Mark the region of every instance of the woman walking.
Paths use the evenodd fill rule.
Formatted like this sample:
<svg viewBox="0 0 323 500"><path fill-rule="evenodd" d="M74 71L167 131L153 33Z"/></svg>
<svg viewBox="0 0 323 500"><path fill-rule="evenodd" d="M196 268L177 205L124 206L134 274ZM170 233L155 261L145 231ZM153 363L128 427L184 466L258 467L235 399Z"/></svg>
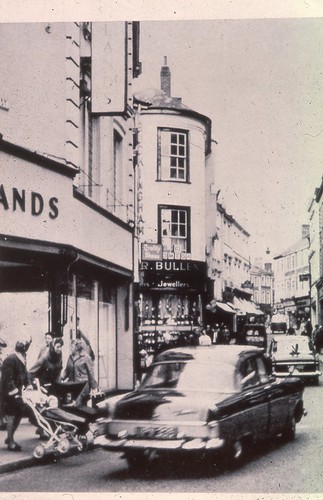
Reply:
<svg viewBox="0 0 323 500"><path fill-rule="evenodd" d="M15 352L11 354L4 359L2 367L1 388L2 400L4 413L7 415L7 436L5 443L9 451L20 452L22 447L16 443L14 439L14 435L18 427L22 417L30 413L31 423L35 424L35 419L32 418L32 414L28 410L28 406L23 402L22 395L22 389L28 386L28 375L26 365L26 354L31 342L31 337L27 338L22 338L16 342L15 348Z"/></svg>

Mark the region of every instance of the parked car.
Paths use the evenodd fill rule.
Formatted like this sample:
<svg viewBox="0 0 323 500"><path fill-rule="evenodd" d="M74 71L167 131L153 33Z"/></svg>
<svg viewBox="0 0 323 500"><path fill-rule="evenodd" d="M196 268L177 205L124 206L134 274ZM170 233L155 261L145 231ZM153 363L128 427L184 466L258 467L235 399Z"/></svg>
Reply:
<svg viewBox="0 0 323 500"><path fill-rule="evenodd" d="M301 420L303 413L303 393L304 385L300 379L292 377L285 380L277 380L272 376L270 359L264 354L263 350L256 347L233 345L210 346L188 347L171 349L160 354L155 358L139 388L119 399L111 409L110 418L105 420L105 435L97 436L95 443L110 451L124 452L130 467L144 468L152 455L167 453L186 452L213 453L219 461L223 459L238 463L245 457L251 444L259 440L281 434L286 439L293 439L295 434L295 425ZM106 406L110 405L107 399Z"/></svg>
<svg viewBox="0 0 323 500"><path fill-rule="evenodd" d="M277 333L281 332L282 333L286 333L288 320L287 316L283 314L277 314L272 316L271 321L271 327L272 333Z"/></svg>
<svg viewBox="0 0 323 500"><path fill-rule="evenodd" d="M272 360L273 372L277 377L286 377L292 374L303 379L309 379L319 383L319 377L321 377L319 356L316 352L313 343L307 336L295 335L277 335L272 338L269 350L269 354Z"/></svg>
<svg viewBox="0 0 323 500"><path fill-rule="evenodd" d="M237 343L244 345L249 345L264 348L266 351L267 345L267 338L266 327L264 324L252 323L248 323L244 325L242 330L238 336Z"/></svg>

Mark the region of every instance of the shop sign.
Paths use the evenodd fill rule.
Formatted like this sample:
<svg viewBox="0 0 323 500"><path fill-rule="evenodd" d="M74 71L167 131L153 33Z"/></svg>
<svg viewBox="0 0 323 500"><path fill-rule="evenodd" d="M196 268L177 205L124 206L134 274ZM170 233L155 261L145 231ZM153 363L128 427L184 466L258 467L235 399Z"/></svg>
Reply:
<svg viewBox="0 0 323 500"><path fill-rule="evenodd" d="M300 282L305 281L309 281L309 279L310 275L308 274L302 274L300 275L299 276L299 280Z"/></svg>
<svg viewBox="0 0 323 500"><path fill-rule="evenodd" d="M46 199L42 194L34 191L27 191L23 189L18 190L15 186L11 189L5 189L4 185L0 183L0 210L2 207L5 211L10 210L14 212L24 212L29 211L32 216L38 216L42 214L48 214L49 218L53 219L57 218L59 213L58 204L58 198L54 196Z"/></svg>
<svg viewBox="0 0 323 500"><path fill-rule="evenodd" d="M206 267L204 262L194 261L167 260L155 261L150 261L146 260L141 262L140 267L140 288L172 290L184 289L195 291L203 291L205 286L206 278Z"/></svg>
<svg viewBox="0 0 323 500"><path fill-rule="evenodd" d="M157 261L162 260L163 250L163 249L162 245L158 244L148 243L142 243L141 248L141 256L142 260L147 261Z"/></svg>

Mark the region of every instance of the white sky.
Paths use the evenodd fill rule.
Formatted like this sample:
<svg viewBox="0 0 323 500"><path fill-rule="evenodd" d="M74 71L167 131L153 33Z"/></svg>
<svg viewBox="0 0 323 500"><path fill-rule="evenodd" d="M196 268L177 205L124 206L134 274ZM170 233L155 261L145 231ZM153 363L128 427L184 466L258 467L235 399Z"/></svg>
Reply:
<svg viewBox="0 0 323 500"><path fill-rule="evenodd" d="M323 60L322 56L323 14L323 0L197 0L90 0L41 0L0 0L0 22L57 21L85 21L141 20L141 58L144 73L134 83L134 90L159 86L159 71L165 54L172 72L172 95L183 97L183 102L196 110L209 116L213 123L213 138L219 142L215 148L218 183L228 211L251 233L255 246L254 255L262 255L268 245L274 255L294 242L301 236L301 224L306 223L308 202L320 184L323 171L322 164L323 95L322 90Z"/></svg>
<svg viewBox="0 0 323 500"><path fill-rule="evenodd" d="M274 254L301 238L301 223L307 223L308 202L321 182L323 149L323 97L322 86L323 64L323 18L304 19L260 19L142 22L140 58L143 64L143 73L134 83L134 88L140 90L151 87L160 87L160 67L166 54L172 77L172 95L182 97L184 103L211 118L213 127L212 137L219 143L212 148L216 155L217 181L229 212L251 233L251 242L255 244L255 255L262 256L268 245Z"/></svg>

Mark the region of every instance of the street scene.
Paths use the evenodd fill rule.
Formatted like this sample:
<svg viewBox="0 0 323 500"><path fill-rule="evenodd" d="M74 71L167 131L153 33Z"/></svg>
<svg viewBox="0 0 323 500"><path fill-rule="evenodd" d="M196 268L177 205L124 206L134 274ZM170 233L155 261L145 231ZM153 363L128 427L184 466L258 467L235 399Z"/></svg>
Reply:
<svg viewBox="0 0 323 500"><path fill-rule="evenodd" d="M0 492L95 492L321 494L323 487L320 453L322 439L323 287L323 260L322 91L323 17L242 18L187 20L77 20L0 23L1 56L0 129Z"/></svg>

